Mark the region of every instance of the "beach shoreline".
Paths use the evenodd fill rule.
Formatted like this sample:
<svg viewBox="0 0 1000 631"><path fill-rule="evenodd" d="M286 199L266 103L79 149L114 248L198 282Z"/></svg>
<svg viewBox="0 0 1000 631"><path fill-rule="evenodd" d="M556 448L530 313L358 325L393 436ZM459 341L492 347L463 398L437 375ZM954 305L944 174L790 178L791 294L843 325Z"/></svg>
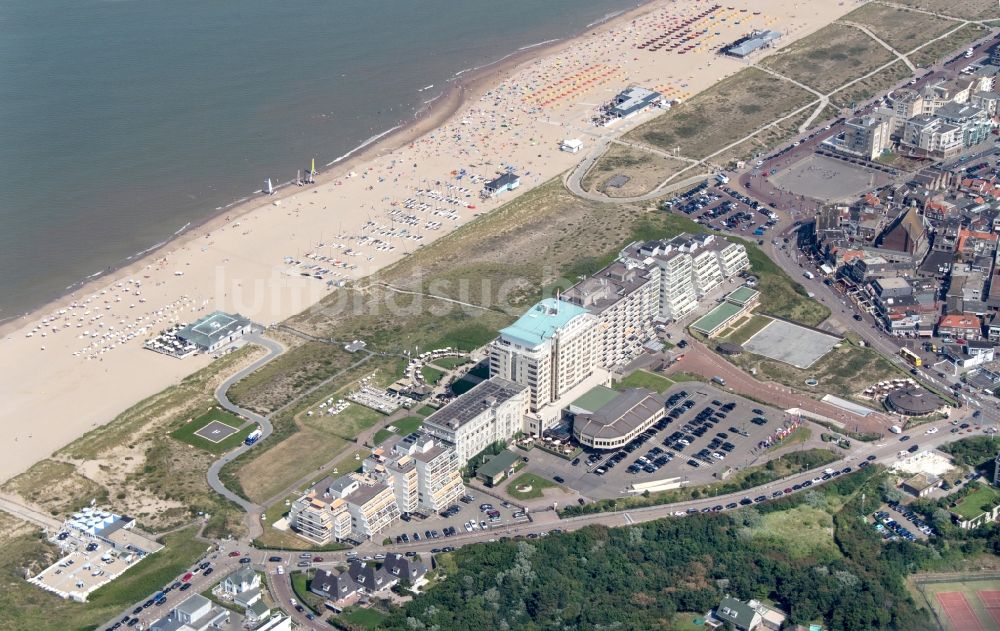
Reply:
<svg viewBox="0 0 1000 631"><path fill-rule="evenodd" d="M313 183L296 186L292 180L275 185L276 195L265 197L259 192L231 201L198 221L192 222L148 248L109 266L104 271L78 280L59 295L26 312L0 319L0 339L20 329L26 321L39 318L41 314L62 308L76 296L86 294L101 286L115 282L142 269L163 250L184 245L265 205L320 186L330 179L340 177L352 169L377 157L404 147L420 137L444 125L468 103L469 95L477 93L523 64L555 52L585 35L590 29L607 26L640 15L659 0L640 0L635 7L587 25L581 31L569 36L523 47L481 66L458 73L447 80L449 86L424 107L417 109L408 119L402 120L394 127L375 136L375 140L368 139L329 163L318 168Z"/></svg>
<svg viewBox="0 0 1000 631"><path fill-rule="evenodd" d="M650 0L572 37L531 46L458 76L443 95L403 125L317 174L313 185L283 187L273 196L257 196L223 210L152 251L27 314L0 325L0 350L8 359L0 372L12 395L0 401L0 422L18 451L0 469L0 482L20 472L148 396L157 393L211 362L206 355L179 361L142 349L142 343L173 322L190 322L215 309L240 312L265 326L308 309L337 289L330 283L363 279L574 166L584 156L558 151L562 139L576 137L593 146L609 133L617 135L655 115L649 112L610 130L594 127L590 120L597 106L628 85L667 86L683 99L744 67L741 62L719 58L709 47L685 57L642 55L633 46L674 12L692 16L709 5L697 0ZM846 13L849 8L821 6L798 18L788 8L802 5L794 0L764 0L763 5L778 12L767 24L787 23L797 39ZM480 183L512 165L519 168L521 188L498 199L478 199ZM318 260L335 271L329 280L314 276L302 265ZM729 27L724 38L735 38L756 22ZM762 3L736 0L732 3L758 10ZM455 177L459 169L478 179Z"/></svg>

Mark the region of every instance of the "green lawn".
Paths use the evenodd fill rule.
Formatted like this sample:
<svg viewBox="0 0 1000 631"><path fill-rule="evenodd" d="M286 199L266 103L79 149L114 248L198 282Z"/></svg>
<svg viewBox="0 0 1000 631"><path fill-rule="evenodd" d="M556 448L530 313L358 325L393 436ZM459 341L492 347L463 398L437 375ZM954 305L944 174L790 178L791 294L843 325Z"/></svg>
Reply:
<svg viewBox="0 0 1000 631"><path fill-rule="evenodd" d="M293 590L298 600L315 612L320 613L324 612L323 602L323 598L309 591L309 585L315 573L314 569L306 572L292 572L290 576Z"/></svg>
<svg viewBox="0 0 1000 631"><path fill-rule="evenodd" d="M468 363L470 361L467 357L452 356L448 357L444 357L437 359L432 362L434 365L447 370L450 370Z"/></svg>
<svg viewBox="0 0 1000 631"><path fill-rule="evenodd" d="M416 411L416 414L425 417L429 416L438 410L428 405L424 405Z"/></svg>
<svg viewBox="0 0 1000 631"><path fill-rule="evenodd" d="M757 333L769 324L772 320L764 316L754 314L737 329L723 338L726 341L737 344L743 344L753 337Z"/></svg>
<svg viewBox="0 0 1000 631"><path fill-rule="evenodd" d="M423 425L424 417L418 416L409 416L394 422L390 425L396 428L395 432L388 429L380 429L373 437L374 444L378 445L394 434L405 436L418 430Z"/></svg>
<svg viewBox="0 0 1000 631"><path fill-rule="evenodd" d="M562 488L554 482L531 473L526 473L519 476L507 484L506 491L509 495L517 499L522 500L533 499L542 497L544 489L549 488ZM517 490L517 486L531 486L530 490L523 492Z"/></svg>
<svg viewBox="0 0 1000 631"><path fill-rule="evenodd" d="M347 607L340 616L341 619L352 624L357 625L366 629L376 629L386 617L386 615L374 609L357 607Z"/></svg>
<svg viewBox="0 0 1000 631"><path fill-rule="evenodd" d="M1000 502L1000 490L996 489L990 485L980 485L980 487L961 500L952 510L957 514L966 519L972 519L978 516L984 512L993 508Z"/></svg>
<svg viewBox="0 0 1000 631"><path fill-rule="evenodd" d="M443 378L446 373L428 364L426 364L421 367L421 374L424 380L430 385L435 385Z"/></svg>
<svg viewBox="0 0 1000 631"><path fill-rule="evenodd" d="M170 434L173 438L213 453L223 453L241 444L247 436L256 428L256 424L249 424L243 419L221 408L213 407L211 410L187 423ZM219 421L239 431L216 443L195 434L198 431L213 421Z"/></svg>
<svg viewBox="0 0 1000 631"><path fill-rule="evenodd" d="M811 429L807 427L803 426L797 428L781 442L774 444L768 448L768 451L772 451L792 445L807 442L811 437Z"/></svg>
<svg viewBox="0 0 1000 631"><path fill-rule="evenodd" d="M662 393L671 387L675 383L671 379L642 370L639 370L629 375L616 385L616 389L637 388L644 388Z"/></svg>

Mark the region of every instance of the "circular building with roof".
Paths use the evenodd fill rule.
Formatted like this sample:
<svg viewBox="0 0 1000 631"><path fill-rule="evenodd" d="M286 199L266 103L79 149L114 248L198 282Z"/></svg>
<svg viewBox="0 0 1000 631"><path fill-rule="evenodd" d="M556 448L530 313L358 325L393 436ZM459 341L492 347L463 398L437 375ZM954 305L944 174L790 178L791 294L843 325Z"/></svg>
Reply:
<svg viewBox="0 0 1000 631"><path fill-rule="evenodd" d="M919 387L911 386L906 386L889 392L885 399L885 405L890 411L909 416L923 416L938 411L946 405L945 401L933 393Z"/></svg>

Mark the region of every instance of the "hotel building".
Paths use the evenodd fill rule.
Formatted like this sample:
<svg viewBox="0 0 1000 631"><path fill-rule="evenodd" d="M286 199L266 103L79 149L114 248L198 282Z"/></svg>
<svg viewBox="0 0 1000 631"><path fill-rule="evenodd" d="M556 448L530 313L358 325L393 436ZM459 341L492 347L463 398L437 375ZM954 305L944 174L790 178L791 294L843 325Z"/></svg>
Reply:
<svg viewBox="0 0 1000 631"><path fill-rule="evenodd" d="M523 430L523 417L528 412L529 396L529 387L498 377L493 377L478 384L427 418L422 428L424 432L454 446L459 461L463 466L471 458L496 442L509 440L518 432Z"/></svg>

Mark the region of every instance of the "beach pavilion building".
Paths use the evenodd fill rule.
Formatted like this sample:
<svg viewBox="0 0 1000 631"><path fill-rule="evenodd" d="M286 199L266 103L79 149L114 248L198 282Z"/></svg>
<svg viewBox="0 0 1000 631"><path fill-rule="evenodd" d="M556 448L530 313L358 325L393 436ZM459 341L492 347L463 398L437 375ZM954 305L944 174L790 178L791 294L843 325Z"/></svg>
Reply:
<svg viewBox="0 0 1000 631"><path fill-rule="evenodd" d="M253 322L239 314L228 314L220 311L216 311L177 331L174 335L184 342L192 344L203 352L213 352L235 341L245 335L251 333Z"/></svg>

